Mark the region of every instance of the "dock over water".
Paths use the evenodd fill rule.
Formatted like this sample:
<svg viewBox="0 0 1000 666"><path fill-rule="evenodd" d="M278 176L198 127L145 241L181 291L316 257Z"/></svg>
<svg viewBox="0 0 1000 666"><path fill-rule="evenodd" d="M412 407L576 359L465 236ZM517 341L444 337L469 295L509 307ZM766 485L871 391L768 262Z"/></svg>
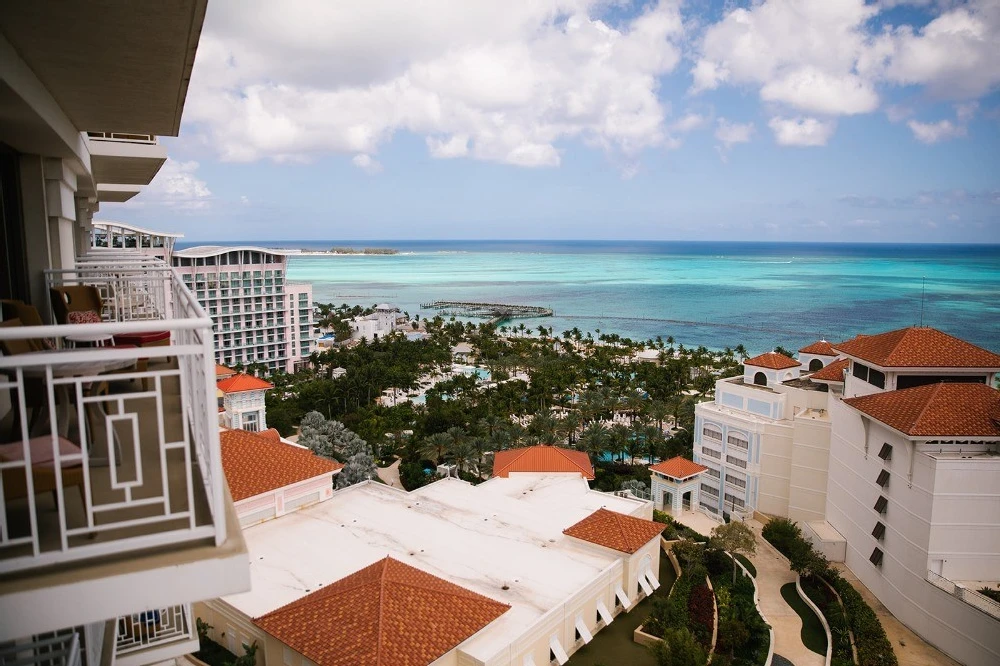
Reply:
<svg viewBox="0 0 1000 666"><path fill-rule="evenodd" d="M553 316L553 310L549 308L528 305L457 301L432 301L434 302L421 304L421 309L436 310L442 315L450 316L487 319L489 324L495 325L511 319L548 317Z"/></svg>

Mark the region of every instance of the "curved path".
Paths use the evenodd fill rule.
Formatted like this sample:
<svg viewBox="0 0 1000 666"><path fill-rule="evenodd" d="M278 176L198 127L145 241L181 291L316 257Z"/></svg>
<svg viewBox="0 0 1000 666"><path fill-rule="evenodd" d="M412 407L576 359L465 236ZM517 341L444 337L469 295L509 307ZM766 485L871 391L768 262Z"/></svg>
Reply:
<svg viewBox="0 0 1000 666"><path fill-rule="evenodd" d="M786 561L774 548L760 536L761 524L755 521L748 520L747 524L754 530L757 544L757 553L748 557L757 570L756 582L758 586L761 610L774 630L775 644L775 654L782 656L796 666L823 666L825 662L825 655L820 655L808 649L801 640L802 621L796 611L787 604L779 591L784 584L795 582L795 573L790 570Z"/></svg>

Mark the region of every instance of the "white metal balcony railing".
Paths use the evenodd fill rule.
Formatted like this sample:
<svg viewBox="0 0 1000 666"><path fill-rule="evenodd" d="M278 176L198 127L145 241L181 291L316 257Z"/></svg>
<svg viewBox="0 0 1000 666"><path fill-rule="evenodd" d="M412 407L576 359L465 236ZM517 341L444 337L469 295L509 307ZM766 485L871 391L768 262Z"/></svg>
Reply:
<svg viewBox="0 0 1000 666"><path fill-rule="evenodd" d="M118 618L116 631L115 660L116 666L137 666L161 661L199 650L198 639L189 604L180 605L139 612Z"/></svg>
<svg viewBox="0 0 1000 666"><path fill-rule="evenodd" d="M82 654L79 634L74 631L26 641L15 641L0 647L0 666L82 666Z"/></svg>
<svg viewBox="0 0 1000 666"><path fill-rule="evenodd" d="M157 144L157 139L155 135L128 133L106 132L101 132L87 131L88 139L92 141L108 141L147 144Z"/></svg>
<svg viewBox="0 0 1000 666"><path fill-rule="evenodd" d="M210 538L219 546L225 538L224 492L217 427L212 322L172 269L156 258L133 264L109 257L106 264L91 255L81 258L75 270L49 271L46 276L51 286L92 285L104 296L103 323L0 327L1 346L23 352L0 356L0 394L10 395L10 414L0 417L7 444L0 445L0 573ZM169 345L150 347L118 346L71 348L75 344L111 343L116 335L152 332L169 331ZM86 339L89 343L73 343L73 337Z"/></svg>
<svg viewBox="0 0 1000 666"><path fill-rule="evenodd" d="M927 581L962 601L997 619L1000 619L1000 603L973 589L967 588L933 572L928 570L927 575Z"/></svg>

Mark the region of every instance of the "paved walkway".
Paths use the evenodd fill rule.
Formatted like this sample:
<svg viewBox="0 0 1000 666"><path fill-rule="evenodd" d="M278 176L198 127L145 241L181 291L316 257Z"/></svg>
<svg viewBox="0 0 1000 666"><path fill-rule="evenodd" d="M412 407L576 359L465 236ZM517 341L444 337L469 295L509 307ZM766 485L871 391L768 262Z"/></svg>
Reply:
<svg viewBox="0 0 1000 666"><path fill-rule="evenodd" d="M402 460L398 459L386 468L377 468L377 472L380 479L388 485L397 488L403 488L399 475L399 467Z"/></svg>
<svg viewBox="0 0 1000 666"><path fill-rule="evenodd" d="M950 658L923 640L906 627L890 613L886 607L871 593L843 563L833 564L840 572L843 578L852 584L876 613L892 645L900 666L961 666L958 662Z"/></svg>
<svg viewBox="0 0 1000 666"><path fill-rule="evenodd" d="M767 621L774 628L775 644L775 653L784 657L796 666L823 666L825 662L825 655L820 655L810 650L802 643L801 636L802 622L800 616L785 601L780 592L781 587L790 582L794 583L795 575L780 554L760 536L761 524L748 519L747 523L754 531L757 538L757 553L749 557L757 571L757 582L761 609Z"/></svg>

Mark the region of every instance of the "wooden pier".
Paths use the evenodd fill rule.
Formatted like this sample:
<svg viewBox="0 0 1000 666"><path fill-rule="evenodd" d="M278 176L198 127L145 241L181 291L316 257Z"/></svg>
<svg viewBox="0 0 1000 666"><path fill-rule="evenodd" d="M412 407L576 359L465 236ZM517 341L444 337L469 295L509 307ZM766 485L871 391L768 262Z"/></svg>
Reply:
<svg viewBox="0 0 1000 666"><path fill-rule="evenodd" d="M421 309L436 310L442 315L459 317L487 319L489 324L496 325L511 319L548 317L553 316L553 310L549 308L525 305L459 301L432 301L434 302L421 304Z"/></svg>

